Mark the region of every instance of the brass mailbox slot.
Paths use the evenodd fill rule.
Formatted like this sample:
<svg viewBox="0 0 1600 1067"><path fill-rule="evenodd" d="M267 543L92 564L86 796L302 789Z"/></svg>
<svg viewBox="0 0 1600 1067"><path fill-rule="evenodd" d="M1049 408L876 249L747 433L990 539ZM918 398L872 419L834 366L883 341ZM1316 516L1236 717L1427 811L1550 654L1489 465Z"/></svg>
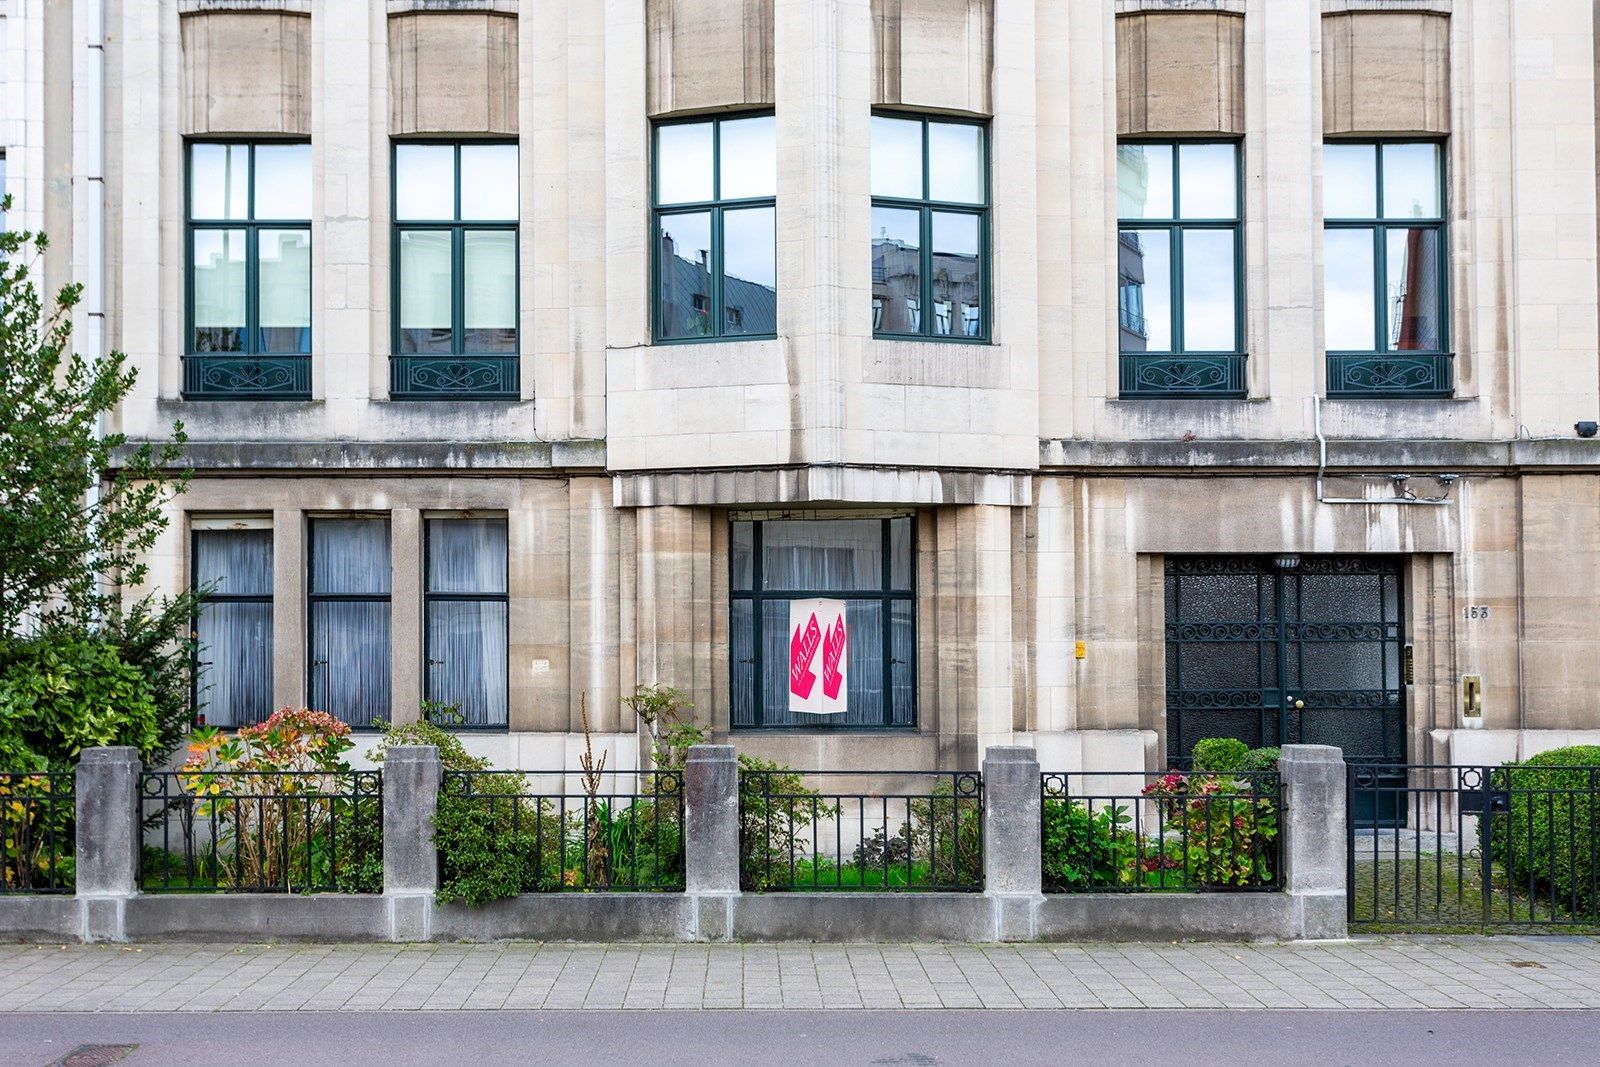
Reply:
<svg viewBox="0 0 1600 1067"><path fill-rule="evenodd" d="M1480 675L1463 675L1462 680L1462 714L1465 719L1478 719L1482 717L1482 680Z"/></svg>

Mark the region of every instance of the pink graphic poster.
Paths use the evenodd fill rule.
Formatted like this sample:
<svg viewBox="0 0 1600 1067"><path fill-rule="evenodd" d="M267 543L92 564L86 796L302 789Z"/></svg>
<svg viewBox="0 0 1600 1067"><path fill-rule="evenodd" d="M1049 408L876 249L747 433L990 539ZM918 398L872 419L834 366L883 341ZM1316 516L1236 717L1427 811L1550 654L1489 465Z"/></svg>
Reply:
<svg viewBox="0 0 1600 1067"><path fill-rule="evenodd" d="M839 714L848 710L847 654L848 632L845 602L831 599L791 600L789 619L790 642L789 685L789 708L791 712L810 714Z"/></svg>

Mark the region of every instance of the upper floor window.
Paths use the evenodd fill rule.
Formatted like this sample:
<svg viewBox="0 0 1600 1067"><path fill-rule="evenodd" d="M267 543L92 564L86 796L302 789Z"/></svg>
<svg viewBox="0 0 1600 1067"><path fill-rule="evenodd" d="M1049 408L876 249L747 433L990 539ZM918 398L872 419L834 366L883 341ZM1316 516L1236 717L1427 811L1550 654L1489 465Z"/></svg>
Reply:
<svg viewBox="0 0 1600 1067"><path fill-rule="evenodd" d="M512 397L518 396L518 228L519 210L518 145L508 143L397 143L394 147L394 314L391 393L403 397L447 396Z"/></svg>
<svg viewBox="0 0 1600 1067"><path fill-rule="evenodd" d="M988 164L985 126L981 123L879 114L872 116L871 173L872 217L872 328L876 335L888 337L928 337L980 341L988 339Z"/></svg>
<svg viewBox="0 0 1600 1067"><path fill-rule="evenodd" d="M268 528L194 529L192 536L192 574L194 587L209 590L193 621L197 638L193 677L196 721L212 726L233 727L260 723L272 713L273 576L272 530Z"/></svg>
<svg viewBox="0 0 1600 1067"><path fill-rule="evenodd" d="M327 712L358 729L370 728L377 719L391 719L391 552L389 520L383 518L317 518L310 523L308 600L309 688L311 707Z"/></svg>
<svg viewBox="0 0 1600 1067"><path fill-rule="evenodd" d="M184 391L187 396L309 396L311 336L311 151L309 143L189 143L186 226L188 270Z"/></svg>
<svg viewBox="0 0 1600 1067"><path fill-rule="evenodd" d="M1431 142L1328 143L1324 150L1325 322L1329 395L1450 395L1451 369L1447 346L1445 207L1441 145Z"/></svg>
<svg viewBox="0 0 1600 1067"><path fill-rule="evenodd" d="M655 128L654 175L654 335L657 342L776 336L776 175L775 120L772 114L659 124Z"/></svg>
<svg viewBox="0 0 1600 1067"><path fill-rule="evenodd" d="M1122 395L1240 395L1243 391L1241 284L1242 241L1238 148L1234 142L1183 142L1179 143L1127 143L1118 145L1118 313Z"/></svg>
<svg viewBox="0 0 1600 1067"><path fill-rule="evenodd" d="M504 518L429 518L426 523L424 603L425 660L425 693L427 700L452 707L456 714L444 724L468 727L503 727L507 726L508 650L507 522Z"/></svg>

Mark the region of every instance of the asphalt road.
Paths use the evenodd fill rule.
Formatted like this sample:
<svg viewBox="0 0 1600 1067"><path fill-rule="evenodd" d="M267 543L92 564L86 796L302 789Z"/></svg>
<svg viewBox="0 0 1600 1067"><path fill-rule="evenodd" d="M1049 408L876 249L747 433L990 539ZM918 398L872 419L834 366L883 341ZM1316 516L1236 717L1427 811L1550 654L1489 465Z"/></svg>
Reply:
<svg viewBox="0 0 1600 1067"><path fill-rule="evenodd" d="M1596 1062L1600 1012L1114 1010L974 1011L877 1011L643 1011L39 1014L14 1013L0 1018L0 1061L12 1067L73 1063L70 1054L84 1045L135 1045L123 1059L108 1051L78 1064L243 1065L293 1064L297 1067L434 1064L474 1067L598 1062L715 1067L725 1064L839 1065L1047 1064L1314 1064L1325 1067L1347 1064L1558 1065Z"/></svg>

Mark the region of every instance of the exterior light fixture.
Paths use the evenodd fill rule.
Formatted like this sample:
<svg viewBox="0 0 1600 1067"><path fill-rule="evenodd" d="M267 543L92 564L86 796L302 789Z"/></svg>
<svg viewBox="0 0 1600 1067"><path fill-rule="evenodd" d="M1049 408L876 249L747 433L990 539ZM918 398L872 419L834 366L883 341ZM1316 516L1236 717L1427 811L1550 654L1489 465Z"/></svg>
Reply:
<svg viewBox="0 0 1600 1067"><path fill-rule="evenodd" d="M1281 570L1295 570L1300 564L1300 557L1296 554L1282 554L1274 557L1274 565Z"/></svg>

